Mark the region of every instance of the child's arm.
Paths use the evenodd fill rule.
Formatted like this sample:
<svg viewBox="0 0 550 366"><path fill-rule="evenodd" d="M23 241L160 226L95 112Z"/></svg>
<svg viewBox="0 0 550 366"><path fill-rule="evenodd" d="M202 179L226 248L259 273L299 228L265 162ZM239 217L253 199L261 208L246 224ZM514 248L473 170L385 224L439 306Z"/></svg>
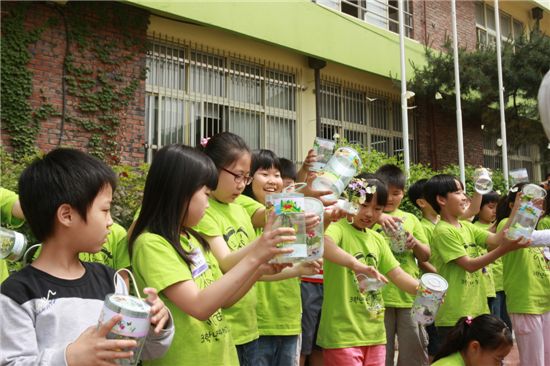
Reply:
<svg viewBox="0 0 550 366"><path fill-rule="evenodd" d="M407 232L407 236L406 247L408 249L412 249L413 253L419 262L425 262L429 260L431 254L430 247L416 239L411 233Z"/></svg>
<svg viewBox="0 0 550 366"><path fill-rule="evenodd" d="M232 268L247 255L252 252L253 252L258 242L259 238L253 241L249 244L235 251L231 251L228 245L222 236L217 236L213 237L202 235L208 242L210 246L211 250L215 257L223 273L227 272Z"/></svg>
<svg viewBox="0 0 550 366"><path fill-rule="evenodd" d="M289 253L289 249L279 248L275 246L284 241L295 241L294 230L290 228L279 228L272 231L270 227L266 227L260 244L220 278L202 290L198 288L195 282L190 280L178 282L162 290L171 301L183 311L199 320L206 320L221 307L229 307L232 303L233 295L238 292L242 294L247 292L259 276L257 269L275 255Z"/></svg>
<svg viewBox="0 0 550 366"><path fill-rule="evenodd" d="M469 220L479 213L481 205L482 198L483 196L481 195L476 191L475 190L471 199L470 204L464 213L459 219L464 220Z"/></svg>
<svg viewBox="0 0 550 366"><path fill-rule="evenodd" d="M297 173L297 182L305 182L310 171L309 170L310 167L316 160L317 155L313 149L310 149L301 167Z"/></svg>
<svg viewBox="0 0 550 366"><path fill-rule="evenodd" d="M324 246L324 251L323 258L328 260L334 263L348 268L357 273L362 273L370 277L375 278L387 284L388 280L373 267L364 264L359 261L353 256L337 246L329 236L325 235Z"/></svg>
<svg viewBox="0 0 550 366"><path fill-rule="evenodd" d="M318 261L306 262L302 262L285 268L277 274L263 275L260 280L265 281L278 281L287 279L295 277L308 276L314 275L319 273L322 268L322 260L316 260Z"/></svg>
<svg viewBox="0 0 550 366"><path fill-rule="evenodd" d="M411 276L400 267L398 266L391 270L386 274L389 279L400 289L413 295L416 295L417 289L418 289L419 281Z"/></svg>
<svg viewBox="0 0 550 366"><path fill-rule="evenodd" d="M438 273L437 270L433 264L428 261L420 262L419 260L418 264L419 268L425 273Z"/></svg>
<svg viewBox="0 0 550 366"><path fill-rule="evenodd" d="M527 247L530 243L524 241L522 237L515 240L510 240L505 235L505 231L502 231L497 234L488 234L487 243L499 242L502 243L489 252L481 256L474 258L468 256L468 255L455 259L455 263L464 269L469 272L474 272L484 267L493 262L497 259L511 251Z"/></svg>

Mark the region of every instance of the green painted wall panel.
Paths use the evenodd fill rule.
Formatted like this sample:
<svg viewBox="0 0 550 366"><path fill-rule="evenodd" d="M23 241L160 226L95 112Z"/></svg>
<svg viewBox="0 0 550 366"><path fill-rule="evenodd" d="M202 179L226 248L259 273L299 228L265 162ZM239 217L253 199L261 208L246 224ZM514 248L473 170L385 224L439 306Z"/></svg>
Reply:
<svg viewBox="0 0 550 366"><path fill-rule="evenodd" d="M391 74L395 78L400 77L399 54L399 38L397 34L370 25L341 13L331 10L307 0L263 1L214 1L210 0L200 1L154 1L132 0L128 2L150 10L154 13L175 19L188 20L226 30L242 35L287 48L302 53L387 77ZM423 46L414 40L406 39L406 57L419 66L425 62ZM407 76L411 77L412 69L407 61Z"/></svg>

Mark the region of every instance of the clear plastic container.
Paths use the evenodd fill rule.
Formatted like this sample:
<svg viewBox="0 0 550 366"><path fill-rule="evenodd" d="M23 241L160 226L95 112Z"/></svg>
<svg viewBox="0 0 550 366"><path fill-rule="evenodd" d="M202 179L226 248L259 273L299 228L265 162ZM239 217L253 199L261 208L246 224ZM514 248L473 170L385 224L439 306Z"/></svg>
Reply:
<svg viewBox="0 0 550 366"><path fill-rule="evenodd" d="M337 200L353 177L361 171L362 163L358 153L353 149L349 147L340 147L329 160L323 170L318 175L312 183L312 188L315 190L331 190L333 193L322 198L333 200Z"/></svg>
<svg viewBox="0 0 550 366"><path fill-rule="evenodd" d="M4 228L0 226L0 258L12 261L17 261L22 258L25 251L27 247L27 240L25 236L19 232Z"/></svg>
<svg viewBox="0 0 550 366"><path fill-rule="evenodd" d="M317 215L320 220L319 224L311 231L306 233L307 237L307 256L306 261L312 261L321 258L323 254L324 250L324 207L321 201L315 198L305 197L304 200L305 208L305 212L309 214L311 213Z"/></svg>
<svg viewBox="0 0 550 366"><path fill-rule="evenodd" d="M407 237L407 233L404 228L402 222L397 221L395 224L399 227L394 231L387 231L386 233L390 240L390 247L393 253L399 254L404 252L407 250L406 245Z"/></svg>
<svg viewBox="0 0 550 366"><path fill-rule="evenodd" d="M280 227L289 227L295 230L296 241L284 243L279 247L292 248L293 252L286 254L277 256L271 260L271 263L294 263L304 261L308 259L307 239L305 219L305 206L304 195L299 193L292 193L285 192L281 193L271 194L266 197L266 213L268 216L272 210L276 213L276 218L271 228L276 229Z"/></svg>
<svg viewBox="0 0 550 366"><path fill-rule="evenodd" d="M334 153L335 141L330 140L321 138L316 136L314 143L313 148L317 155L316 163L315 161L309 170L318 172L324 169L326 164Z"/></svg>
<svg viewBox="0 0 550 366"><path fill-rule="evenodd" d="M493 187L493 184L489 170L485 168L477 168L474 173L474 188L478 193L482 195L487 194L491 192Z"/></svg>
<svg viewBox="0 0 550 366"><path fill-rule="evenodd" d="M363 274L358 274L357 276L359 291L362 293L367 292L371 292L376 291L382 288L385 284L375 278L372 278L367 276Z"/></svg>
<svg viewBox="0 0 550 366"><path fill-rule="evenodd" d="M532 234L535 229L539 219L542 214L542 210L536 207L535 206L533 201L537 199L543 199L546 195L546 191L541 187L534 184L527 184L522 189L523 196L521 205L517 213L512 219L507 235L508 238L514 240L523 237L526 239L530 239Z"/></svg>

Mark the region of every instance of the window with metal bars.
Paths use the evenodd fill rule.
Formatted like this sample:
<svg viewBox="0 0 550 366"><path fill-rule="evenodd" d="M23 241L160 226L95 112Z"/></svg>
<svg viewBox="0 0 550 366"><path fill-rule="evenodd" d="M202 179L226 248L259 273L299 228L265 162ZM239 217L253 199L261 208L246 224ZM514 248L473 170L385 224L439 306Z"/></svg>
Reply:
<svg viewBox="0 0 550 366"><path fill-rule="evenodd" d="M400 103L392 100L375 91L371 91L356 85L348 85L339 81L323 80L321 84L321 98L320 103L321 125L320 137L332 139L335 133L343 137L350 142L360 144L367 148L386 153L389 157L403 153L402 121ZM412 113L409 113L409 141L411 162L417 160L416 146L414 136L414 122Z"/></svg>
<svg viewBox="0 0 550 366"><path fill-rule="evenodd" d="M226 55L222 51L209 49L182 41L167 40L159 36L154 36L151 40L147 55L146 104L146 115L145 122L147 161L151 161L154 152L166 144L179 143L195 146L200 143L201 138L210 136L223 131L230 131L243 137L251 149L265 148L270 149L280 156L296 160L296 136L297 106L299 102L297 79L297 70L281 65L275 65L253 61L238 55Z"/></svg>
<svg viewBox="0 0 550 366"><path fill-rule="evenodd" d="M522 145L513 149L509 149L508 154L508 162L509 170L524 168L527 170L530 178L534 178L534 168L533 161L536 161L535 152L538 147L536 146ZM484 166L493 169L502 169L502 151L497 143L499 139L497 135L486 133L483 139L483 154Z"/></svg>
<svg viewBox="0 0 550 366"><path fill-rule="evenodd" d="M391 31L395 33L399 33L398 4L398 0L311 0L316 3L362 20L368 23ZM413 15L411 9L411 5L409 1L404 1L404 31L406 37L412 37L413 29Z"/></svg>

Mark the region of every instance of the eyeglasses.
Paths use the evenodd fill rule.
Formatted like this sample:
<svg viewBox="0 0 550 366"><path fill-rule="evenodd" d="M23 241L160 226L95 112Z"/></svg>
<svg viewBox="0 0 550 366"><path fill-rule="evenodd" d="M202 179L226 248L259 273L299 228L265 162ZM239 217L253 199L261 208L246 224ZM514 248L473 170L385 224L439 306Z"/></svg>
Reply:
<svg viewBox="0 0 550 366"><path fill-rule="evenodd" d="M249 185L252 182L253 178L254 177L246 175L238 174L234 173L224 168L220 168L224 171L232 175L234 178L235 183L239 184L244 181L245 185Z"/></svg>

